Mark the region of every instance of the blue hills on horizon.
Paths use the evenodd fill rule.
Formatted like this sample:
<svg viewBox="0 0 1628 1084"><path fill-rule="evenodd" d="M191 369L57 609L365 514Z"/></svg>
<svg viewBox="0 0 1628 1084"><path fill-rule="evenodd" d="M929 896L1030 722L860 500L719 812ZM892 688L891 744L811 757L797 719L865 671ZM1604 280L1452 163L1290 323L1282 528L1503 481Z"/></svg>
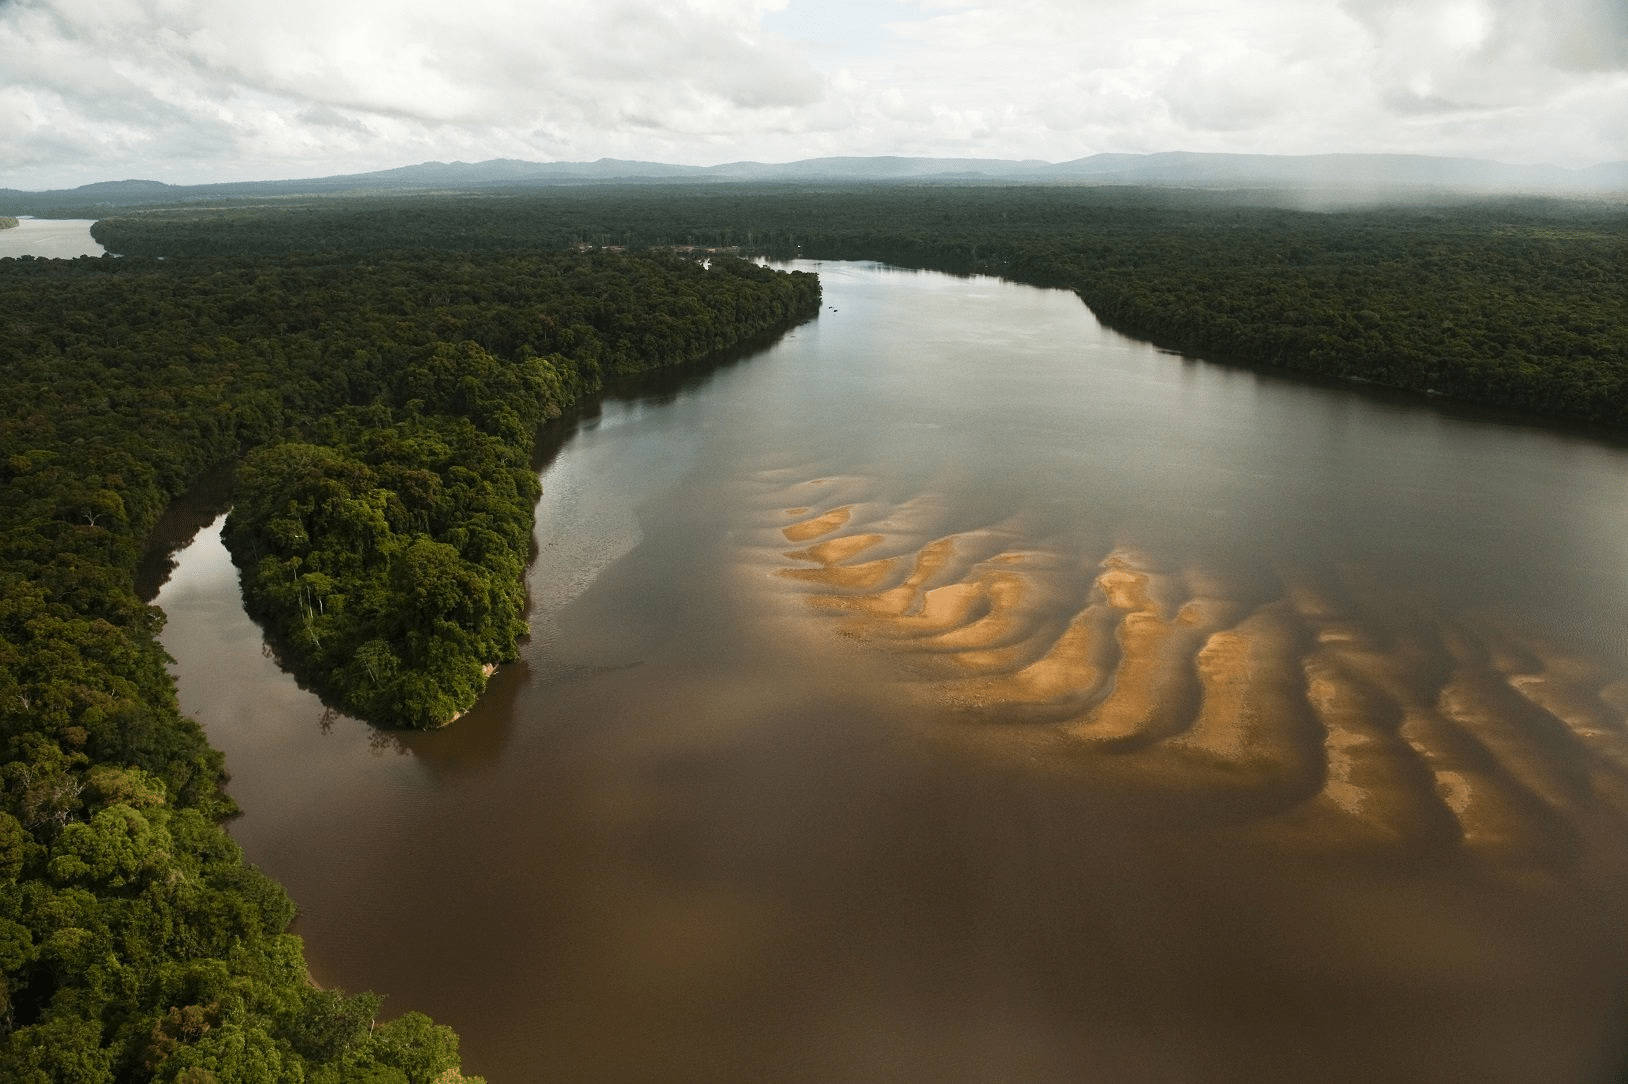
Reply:
<svg viewBox="0 0 1628 1084"><path fill-rule="evenodd" d="M1330 190L1442 190L1493 193L1579 194L1628 192L1628 161L1575 169L1546 165L1514 165L1481 159L1392 154L1331 154L1298 156L1181 152L1145 154L1103 153L1057 164L1036 160L888 156L815 158L785 163L736 162L705 167L603 158L590 162L536 162L501 158L476 163L432 161L378 171L302 179L183 185L140 179L97 182L67 189L32 192L0 188L0 212L12 204L65 201L119 204L262 194L292 195L344 191L614 183L923 183L1140 185L1217 189L1262 188Z"/></svg>

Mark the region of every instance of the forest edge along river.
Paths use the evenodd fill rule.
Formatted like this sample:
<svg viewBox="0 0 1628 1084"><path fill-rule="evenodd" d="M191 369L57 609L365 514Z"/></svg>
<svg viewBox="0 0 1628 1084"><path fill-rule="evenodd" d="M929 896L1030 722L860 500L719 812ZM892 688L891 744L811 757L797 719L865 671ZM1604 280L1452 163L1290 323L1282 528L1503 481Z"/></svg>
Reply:
<svg viewBox="0 0 1628 1084"><path fill-rule="evenodd" d="M326 985L378 990L459 1030L466 1070L500 1080L1585 1081L1613 1062L1625 955L1623 708L1628 452L1595 439L1179 359L1102 329L1071 293L869 265L824 263L825 313L744 363L659 381L658 394L612 396L571 422L543 472L529 590L533 636L466 718L435 734L382 733L326 711L268 658L213 525L199 532L158 594L183 704L228 756L240 843L296 899L313 974Z"/></svg>

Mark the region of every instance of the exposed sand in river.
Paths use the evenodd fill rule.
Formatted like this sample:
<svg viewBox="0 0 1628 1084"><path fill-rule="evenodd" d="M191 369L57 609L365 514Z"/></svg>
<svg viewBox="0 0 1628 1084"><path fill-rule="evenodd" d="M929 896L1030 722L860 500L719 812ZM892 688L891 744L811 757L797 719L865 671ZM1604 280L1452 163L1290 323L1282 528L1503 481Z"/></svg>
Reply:
<svg viewBox="0 0 1628 1084"><path fill-rule="evenodd" d="M1396 616L1403 608L1344 576L1283 571L1279 596L1263 602L1209 569L1168 567L1148 554L1122 544L1103 554L1070 553L1028 537L1011 523L945 533L929 495L890 505L871 498L865 479L845 478L769 486L778 545L765 536L749 558L829 629L897 660L900 672L963 719L987 722L1015 751L1178 794L1184 802L1230 803L1258 811L1281 837L1339 847L1444 843L1516 863L1543 864L1575 847L1583 823L1599 815L1628 819L1628 685L1597 664L1568 656L1481 618L1433 628Z"/></svg>

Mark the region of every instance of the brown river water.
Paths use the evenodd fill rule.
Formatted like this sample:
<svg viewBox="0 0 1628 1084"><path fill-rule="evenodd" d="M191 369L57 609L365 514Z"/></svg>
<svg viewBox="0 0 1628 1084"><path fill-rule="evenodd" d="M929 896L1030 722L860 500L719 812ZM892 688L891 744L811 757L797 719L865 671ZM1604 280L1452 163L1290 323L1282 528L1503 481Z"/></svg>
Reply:
<svg viewBox="0 0 1628 1084"><path fill-rule="evenodd" d="M1183 359L1104 330L1071 293L865 265L825 263L825 312L757 355L703 372L663 376L560 425L542 475L529 642L469 715L436 734L390 735L330 713L279 671L241 605L216 521L197 532L158 595L183 703L225 752L245 815L231 827L253 861L290 888L316 979L351 990L375 989L460 1031L467 1070L498 1082L1102 1082L1579 1082L1600 1080L1618 1055L1628 996L1628 449L1597 436Z"/></svg>

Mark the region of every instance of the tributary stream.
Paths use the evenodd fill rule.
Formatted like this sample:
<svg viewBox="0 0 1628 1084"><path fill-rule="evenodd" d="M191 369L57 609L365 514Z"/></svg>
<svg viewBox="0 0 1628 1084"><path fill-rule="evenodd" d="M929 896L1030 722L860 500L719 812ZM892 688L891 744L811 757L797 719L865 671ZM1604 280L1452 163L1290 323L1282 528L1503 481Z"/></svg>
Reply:
<svg viewBox="0 0 1628 1084"><path fill-rule="evenodd" d="M245 815L231 827L252 860L290 888L316 979L351 990L375 989L460 1031L467 1070L493 1081L640 1084L1430 1082L1561 1084L1599 1079L1628 1011L1628 450L1595 436L1183 359L1104 330L1071 293L867 265L825 263L823 314L755 356L701 373L663 377L570 423L542 474L529 642L472 713L440 733L397 736L330 714L279 670L246 617L216 522L197 534L159 595L183 703L225 752Z"/></svg>

